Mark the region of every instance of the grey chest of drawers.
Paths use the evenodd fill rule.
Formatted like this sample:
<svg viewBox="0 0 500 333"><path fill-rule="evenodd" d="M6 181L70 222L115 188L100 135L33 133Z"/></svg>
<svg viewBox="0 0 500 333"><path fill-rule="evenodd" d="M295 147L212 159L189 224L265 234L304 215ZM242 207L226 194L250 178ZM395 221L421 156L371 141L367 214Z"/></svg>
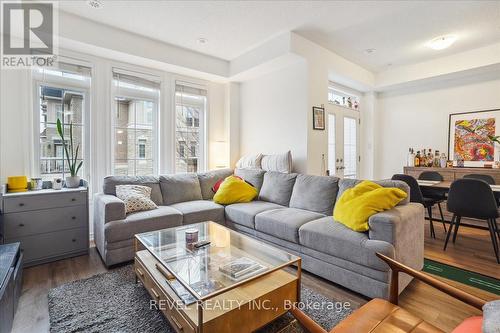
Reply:
<svg viewBox="0 0 500 333"><path fill-rule="evenodd" d="M5 193L0 196L0 224L3 243L20 242L24 257L24 267L30 266L88 253L89 246L88 199L88 192L86 186L74 189L53 190L51 189L18 193Z"/></svg>

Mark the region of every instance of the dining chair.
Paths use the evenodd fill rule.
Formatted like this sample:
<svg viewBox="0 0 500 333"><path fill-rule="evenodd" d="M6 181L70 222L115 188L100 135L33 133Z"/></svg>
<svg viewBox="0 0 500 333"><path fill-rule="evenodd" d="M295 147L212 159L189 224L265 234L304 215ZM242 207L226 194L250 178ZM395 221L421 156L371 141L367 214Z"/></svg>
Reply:
<svg viewBox="0 0 500 333"><path fill-rule="evenodd" d="M444 217L442 209L441 203L445 201L446 197L447 191L442 189L435 189L431 188L421 187L422 195L423 193L424 198L430 198L435 200L439 210L440 216L442 221L444 221ZM444 177L438 172L434 171L423 171L418 178L419 180L438 181L444 181ZM445 233L446 231L446 225L445 227Z"/></svg>
<svg viewBox="0 0 500 333"><path fill-rule="evenodd" d="M452 241L455 243L462 217L486 220L490 234L491 239L497 262L500 264L498 243L500 240L500 231L497 224L496 218L499 218L498 208L495 197L491 188L487 183L481 180L468 178L463 178L455 181L451 184L447 202L447 208L453 215L447 234L444 246L444 250L446 250L450 236L453 229L453 236Z"/></svg>
<svg viewBox="0 0 500 333"><path fill-rule="evenodd" d="M489 175L483 174L466 174L468 175L464 175L463 178L472 179L477 179L482 180L489 184L490 185L495 185L495 181L493 177Z"/></svg>
<svg viewBox="0 0 500 333"><path fill-rule="evenodd" d="M432 238L435 238L435 232L433 223L432 208L438 201L431 198L425 198L422 194L420 187L417 181L414 177L408 175L402 174L396 174L392 176L392 180L397 180L405 182L410 188L410 202L420 203L426 208L428 213L430 224L430 233ZM446 233L446 228L444 218L441 219Z"/></svg>

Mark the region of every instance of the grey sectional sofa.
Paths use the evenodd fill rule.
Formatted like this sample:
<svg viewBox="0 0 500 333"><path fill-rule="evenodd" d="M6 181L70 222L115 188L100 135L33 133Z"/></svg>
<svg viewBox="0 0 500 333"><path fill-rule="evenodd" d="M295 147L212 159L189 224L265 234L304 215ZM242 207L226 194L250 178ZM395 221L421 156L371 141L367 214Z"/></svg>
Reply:
<svg viewBox="0 0 500 333"><path fill-rule="evenodd" d="M390 272L386 265L374 255L380 252L418 270L423 267L424 227L424 208L419 204L409 203L408 199L391 210L373 215L369 220L370 230L365 233L355 232L333 220L332 213L337 198L347 189L356 185L357 180L297 174L287 174L249 169L235 169L234 173L248 181L259 189L259 196L255 201L224 206L214 203L211 189L217 180L232 174L233 170L225 169L205 173L168 175L157 177L124 177L114 176L105 178L103 193L96 195L94 205L94 236L97 248L107 266L132 260L134 256L133 237L138 233L209 220L223 224L233 229L284 249L301 257L304 269L366 296L388 298ZM126 214L123 202L115 196L115 186L120 184L142 184L152 188L152 198L160 207L155 210ZM397 181L380 181L381 186L397 186L409 193L408 185ZM399 288L401 292L411 280L409 276L401 276Z"/></svg>

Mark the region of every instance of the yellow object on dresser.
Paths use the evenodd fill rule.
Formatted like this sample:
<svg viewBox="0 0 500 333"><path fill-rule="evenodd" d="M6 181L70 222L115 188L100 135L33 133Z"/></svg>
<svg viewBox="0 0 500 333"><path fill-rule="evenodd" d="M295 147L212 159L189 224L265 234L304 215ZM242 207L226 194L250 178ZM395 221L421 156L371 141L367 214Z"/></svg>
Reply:
<svg viewBox="0 0 500 333"><path fill-rule="evenodd" d="M222 182L219 188L215 194L213 200L216 203L222 204L243 203L252 201L258 194L257 189L238 177L233 176L229 176Z"/></svg>
<svg viewBox="0 0 500 333"><path fill-rule="evenodd" d="M401 201L407 197L406 191L396 188L383 187L371 181L362 181L361 183L345 191L341 196L335 205L334 212L334 219L340 223L355 231L362 232L369 230L368 221L369 217L379 212L393 208Z"/></svg>
<svg viewBox="0 0 500 333"><path fill-rule="evenodd" d="M10 192L24 192L28 190L28 181L26 176L12 176L7 178L7 191Z"/></svg>

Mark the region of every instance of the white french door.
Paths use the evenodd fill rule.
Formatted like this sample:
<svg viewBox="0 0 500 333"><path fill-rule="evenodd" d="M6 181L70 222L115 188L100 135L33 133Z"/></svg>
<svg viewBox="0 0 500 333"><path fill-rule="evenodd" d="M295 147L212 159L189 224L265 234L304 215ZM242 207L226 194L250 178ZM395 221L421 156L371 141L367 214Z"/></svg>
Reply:
<svg viewBox="0 0 500 333"><path fill-rule="evenodd" d="M359 164L360 160L359 145L359 111L347 109L348 108L333 105L329 105L326 110L327 116L328 148L327 152L328 158L328 174L343 178L358 178L359 174Z"/></svg>

